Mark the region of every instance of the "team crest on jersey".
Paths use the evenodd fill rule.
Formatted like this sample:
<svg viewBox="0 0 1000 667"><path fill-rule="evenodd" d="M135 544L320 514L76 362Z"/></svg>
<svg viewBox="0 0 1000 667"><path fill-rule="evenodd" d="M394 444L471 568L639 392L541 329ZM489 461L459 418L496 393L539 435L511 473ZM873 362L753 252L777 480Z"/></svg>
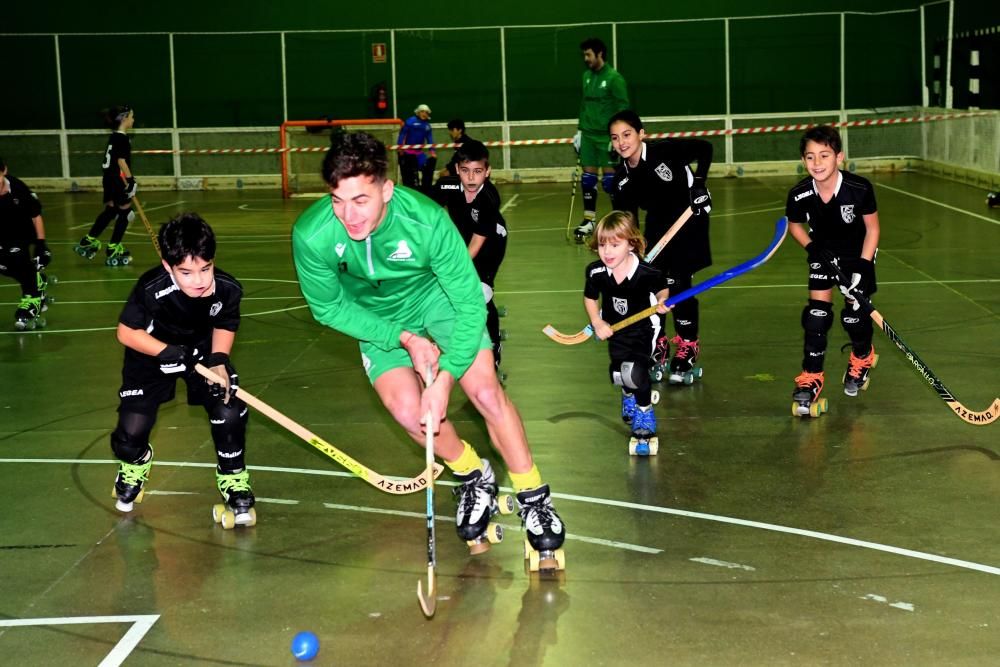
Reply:
<svg viewBox="0 0 1000 667"><path fill-rule="evenodd" d="M221 301L217 301L210 306L209 316L213 317L217 316L222 309L223 305Z"/></svg>
<svg viewBox="0 0 1000 667"><path fill-rule="evenodd" d="M613 297L612 300L614 309L618 314L623 316L627 314L628 310L628 304L627 299L617 298L619 297Z"/></svg>
<svg viewBox="0 0 1000 667"><path fill-rule="evenodd" d="M470 209L470 213L471 217L474 222L478 222L479 218L479 213L478 209Z"/></svg>
<svg viewBox="0 0 1000 667"><path fill-rule="evenodd" d="M412 261L413 257L412 258L413 253L409 248L406 240L400 240L395 251L390 254L387 259L391 261Z"/></svg>
<svg viewBox="0 0 1000 667"><path fill-rule="evenodd" d="M346 244L342 243L337 243L335 247L335 252L337 253L338 257L342 257L346 249Z"/></svg>
<svg viewBox="0 0 1000 667"><path fill-rule="evenodd" d="M672 181L673 177L672 171L669 168L665 163L660 163L654 170L658 177L662 180L666 182Z"/></svg>
<svg viewBox="0 0 1000 667"><path fill-rule="evenodd" d="M843 205L840 207L842 219L846 223L851 223L855 220L854 205Z"/></svg>

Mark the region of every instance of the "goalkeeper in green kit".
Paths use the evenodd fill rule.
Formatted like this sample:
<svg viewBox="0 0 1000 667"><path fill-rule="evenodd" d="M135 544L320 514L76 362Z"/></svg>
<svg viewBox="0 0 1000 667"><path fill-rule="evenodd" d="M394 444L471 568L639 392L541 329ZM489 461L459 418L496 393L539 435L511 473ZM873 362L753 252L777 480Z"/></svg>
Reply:
<svg viewBox="0 0 1000 667"><path fill-rule="evenodd" d="M491 516L498 510L497 481L488 461L481 459L471 445L460 438L446 417L450 391L457 381L485 421L491 439L507 465L529 543L539 554L542 570L561 566L565 530L530 452L520 415L498 382L494 369L492 344L485 328L486 312L479 279L460 234L443 209L428 198L387 178L386 146L368 134L362 132L334 136L321 170L332 196L318 200L301 215L293 228L293 254L302 291L316 321L359 340L361 359L371 384L390 413L415 441L422 444L424 428L438 433L434 449L462 484L458 489L457 532L475 554L488 548L486 535ZM425 389L423 374L429 365L434 375ZM433 422L422 423L428 410Z"/></svg>

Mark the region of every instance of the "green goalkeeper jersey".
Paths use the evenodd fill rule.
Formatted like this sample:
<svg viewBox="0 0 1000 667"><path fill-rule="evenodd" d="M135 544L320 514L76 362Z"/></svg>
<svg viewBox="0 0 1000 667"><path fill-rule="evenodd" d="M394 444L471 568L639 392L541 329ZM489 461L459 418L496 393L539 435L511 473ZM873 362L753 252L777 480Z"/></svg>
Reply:
<svg viewBox="0 0 1000 667"><path fill-rule="evenodd" d="M454 309L456 319L448 349L443 350L438 365L458 379L466 372L479 351L487 314L480 282L464 242L445 210L429 199L407 188L396 186L382 222L368 238L354 242L335 215L330 197L323 197L300 215L293 228L293 255L302 292L316 320L347 335L386 350L401 348L399 337L404 330L426 335L425 316L432 306L446 299Z"/></svg>
<svg viewBox="0 0 1000 667"><path fill-rule="evenodd" d="M579 117L578 128L585 133L608 136L608 122L614 114L630 107L626 84L623 76L609 64L605 64L597 73L587 69L582 74L582 97Z"/></svg>

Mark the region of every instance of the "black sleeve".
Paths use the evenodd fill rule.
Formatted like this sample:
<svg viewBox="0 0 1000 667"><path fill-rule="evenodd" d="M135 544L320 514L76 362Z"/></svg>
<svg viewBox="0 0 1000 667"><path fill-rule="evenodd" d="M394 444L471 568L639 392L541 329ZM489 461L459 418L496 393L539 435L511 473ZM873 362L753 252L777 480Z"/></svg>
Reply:
<svg viewBox="0 0 1000 667"><path fill-rule="evenodd" d="M638 225L639 219L638 210L639 208L636 196L634 179L629 177L624 167L621 166L615 171L611 194L612 205L615 210L626 211L631 212Z"/></svg>
<svg viewBox="0 0 1000 667"><path fill-rule="evenodd" d="M217 276L217 290L221 298L222 308L212 319L212 324L214 328L235 332L238 330L241 318L240 307L243 291L239 282L228 276Z"/></svg>
<svg viewBox="0 0 1000 667"><path fill-rule="evenodd" d="M603 269L603 263L599 261L592 263L585 268L585 277L584 296L589 299L595 300L599 300L601 292L599 287L592 275L594 271Z"/></svg>
<svg viewBox="0 0 1000 667"><path fill-rule="evenodd" d="M18 179L12 177L8 177L11 184L11 192L17 192L17 197L24 207L26 214L32 219L42 214L42 205L36 194L24 183Z"/></svg>
<svg viewBox="0 0 1000 667"><path fill-rule="evenodd" d="M475 234L489 238L496 235L496 228L502 218L500 212L500 202L499 195L495 188L489 182L479 197L477 198L476 203L479 207L478 214L478 220L475 221L472 231Z"/></svg>
<svg viewBox="0 0 1000 667"><path fill-rule="evenodd" d="M866 182L867 187L866 187L860 213L866 215L872 214L877 212L877 209L873 186L870 182Z"/></svg>
<svg viewBox="0 0 1000 667"><path fill-rule="evenodd" d="M807 217L803 207L800 202L796 202L794 198L796 193L796 187L789 191L786 202L785 215L789 222L802 223L807 223Z"/></svg>
<svg viewBox="0 0 1000 667"><path fill-rule="evenodd" d="M694 173L694 177L703 179L707 178L713 155L713 146L710 142L700 139L690 138L670 139L670 149L679 160L689 165L694 162L699 163Z"/></svg>
<svg viewBox="0 0 1000 667"><path fill-rule="evenodd" d="M119 317L119 322L132 329L139 329L146 330L152 322L152 314L146 302L144 285L141 280L133 289Z"/></svg>

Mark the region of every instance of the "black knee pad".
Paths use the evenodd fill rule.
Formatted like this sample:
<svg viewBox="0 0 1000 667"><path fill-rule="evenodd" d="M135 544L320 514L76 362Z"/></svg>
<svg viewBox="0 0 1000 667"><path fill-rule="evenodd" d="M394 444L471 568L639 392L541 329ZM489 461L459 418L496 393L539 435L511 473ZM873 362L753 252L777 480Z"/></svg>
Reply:
<svg viewBox="0 0 1000 667"><path fill-rule="evenodd" d="M856 311L849 307L844 307L840 313L841 322L843 327L853 344L857 345L859 344L870 343L873 336L873 327L871 318L862 311L860 309ZM864 344L865 350L867 353L867 345Z"/></svg>
<svg viewBox="0 0 1000 667"><path fill-rule="evenodd" d="M232 398L227 405L220 400L208 408L211 426L211 432L217 455L219 468L223 473L241 470L245 467L244 458L246 425L248 421L248 406L238 398Z"/></svg>
<svg viewBox="0 0 1000 667"><path fill-rule="evenodd" d="M823 301L815 300L809 300L807 306L803 309L801 318L802 326L807 335L814 335L825 336L832 326L833 322L833 313L832 304Z"/></svg>
<svg viewBox="0 0 1000 667"><path fill-rule="evenodd" d="M155 420L154 416L137 413L120 413L118 424L110 437L111 450L119 460L132 464L137 464L144 461L150 449L148 439Z"/></svg>
<svg viewBox="0 0 1000 667"><path fill-rule="evenodd" d="M609 370L612 382L617 386L621 386L631 393L644 388L650 384L649 373L649 366L645 362L639 361L630 361L618 362L612 361Z"/></svg>

